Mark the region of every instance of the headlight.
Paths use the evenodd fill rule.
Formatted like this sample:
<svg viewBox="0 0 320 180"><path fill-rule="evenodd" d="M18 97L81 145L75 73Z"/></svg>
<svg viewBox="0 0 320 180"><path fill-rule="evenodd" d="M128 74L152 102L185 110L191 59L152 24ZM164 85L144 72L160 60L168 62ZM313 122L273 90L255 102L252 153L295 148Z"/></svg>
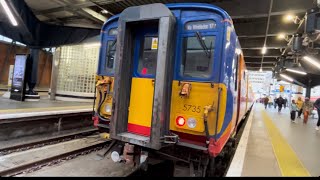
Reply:
<svg viewBox="0 0 320 180"><path fill-rule="evenodd" d="M107 113L111 113L111 108L113 107L109 104L108 103L105 107L106 114Z"/></svg>
<svg viewBox="0 0 320 180"><path fill-rule="evenodd" d="M187 124L189 128L195 128L196 126L196 119L194 118L190 118L187 120Z"/></svg>

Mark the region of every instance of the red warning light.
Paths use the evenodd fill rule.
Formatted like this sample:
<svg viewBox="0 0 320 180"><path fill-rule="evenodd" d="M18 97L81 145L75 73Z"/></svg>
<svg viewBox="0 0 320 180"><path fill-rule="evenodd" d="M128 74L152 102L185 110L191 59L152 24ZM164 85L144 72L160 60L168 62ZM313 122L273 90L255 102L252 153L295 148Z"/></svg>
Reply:
<svg viewBox="0 0 320 180"><path fill-rule="evenodd" d="M148 74L147 73L147 68L143 68L141 73L144 75Z"/></svg>
<svg viewBox="0 0 320 180"><path fill-rule="evenodd" d="M185 120L182 116L178 116L176 119L176 124L179 126L183 126L185 124Z"/></svg>

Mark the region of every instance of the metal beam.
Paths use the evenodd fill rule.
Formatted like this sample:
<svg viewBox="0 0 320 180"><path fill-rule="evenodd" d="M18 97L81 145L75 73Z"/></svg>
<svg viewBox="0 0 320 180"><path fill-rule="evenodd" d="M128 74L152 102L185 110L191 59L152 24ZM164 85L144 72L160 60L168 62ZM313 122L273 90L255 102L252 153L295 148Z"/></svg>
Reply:
<svg viewBox="0 0 320 180"><path fill-rule="evenodd" d="M74 9L78 9L85 8L92 6L97 6L94 4L97 3L99 3L100 6L103 5L119 2L123 1L125 0L95 0L95 2L96 3L89 2L91 1L87 1L80 3L76 4L72 4L72 6ZM66 4L60 7L38 11L34 12L35 16L36 15L42 14L40 15L54 13L64 11L69 8L70 8L70 5L66 5Z"/></svg>
<svg viewBox="0 0 320 180"><path fill-rule="evenodd" d="M306 9L295 9L297 10L284 11L272 12L271 11L270 16L276 16L290 14L290 13L292 14L296 14L305 13L306 11ZM268 14L251 14L249 15L243 15L235 16L231 16L232 19L244 19L259 18L268 17Z"/></svg>
<svg viewBox="0 0 320 180"><path fill-rule="evenodd" d="M265 34L264 43L263 48L267 47L266 46L267 39L267 35L269 30L270 20L271 13L273 4L273 0L270 0L269 10L268 17L267 26ZM262 55L261 64L261 69L263 65L264 56L265 54Z"/></svg>
<svg viewBox="0 0 320 180"><path fill-rule="evenodd" d="M73 13L91 20L96 23L101 25L106 21L104 21L100 19L102 17L97 17L92 14L92 11L91 14L82 9L80 9L74 8L73 3L72 5L69 1L65 0L53 0L57 3L63 6L65 11L66 10L73 12Z"/></svg>

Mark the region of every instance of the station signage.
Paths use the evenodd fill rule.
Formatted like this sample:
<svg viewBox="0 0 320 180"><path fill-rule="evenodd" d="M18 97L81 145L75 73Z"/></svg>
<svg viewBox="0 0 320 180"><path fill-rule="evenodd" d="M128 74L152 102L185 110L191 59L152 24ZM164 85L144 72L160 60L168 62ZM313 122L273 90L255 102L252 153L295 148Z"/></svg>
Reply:
<svg viewBox="0 0 320 180"><path fill-rule="evenodd" d="M11 87L10 99L16 100L18 101L22 101L24 100L25 86L25 75L26 71L27 55L16 55L15 58L15 62L13 72Z"/></svg>
<svg viewBox="0 0 320 180"><path fill-rule="evenodd" d="M185 29L190 31L193 30L193 31L196 30L204 30L215 29L216 27L216 22L212 20L207 20L203 21L195 21L186 23L185 28Z"/></svg>

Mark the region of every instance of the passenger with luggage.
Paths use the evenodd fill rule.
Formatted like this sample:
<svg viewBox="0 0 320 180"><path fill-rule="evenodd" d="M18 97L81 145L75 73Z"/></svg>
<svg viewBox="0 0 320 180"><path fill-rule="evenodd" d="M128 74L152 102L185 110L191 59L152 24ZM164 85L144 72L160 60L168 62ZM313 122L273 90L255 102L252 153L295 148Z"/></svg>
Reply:
<svg viewBox="0 0 320 180"><path fill-rule="evenodd" d="M309 99L307 96L305 99L305 101L303 105L303 110L304 118L303 123L306 124L307 124L309 115L310 115L313 109L313 104Z"/></svg>
<svg viewBox="0 0 320 180"><path fill-rule="evenodd" d="M298 97L298 100L296 102L298 114L298 117L296 118L301 118L301 116L303 109L303 103L304 103L301 98L302 97Z"/></svg>

